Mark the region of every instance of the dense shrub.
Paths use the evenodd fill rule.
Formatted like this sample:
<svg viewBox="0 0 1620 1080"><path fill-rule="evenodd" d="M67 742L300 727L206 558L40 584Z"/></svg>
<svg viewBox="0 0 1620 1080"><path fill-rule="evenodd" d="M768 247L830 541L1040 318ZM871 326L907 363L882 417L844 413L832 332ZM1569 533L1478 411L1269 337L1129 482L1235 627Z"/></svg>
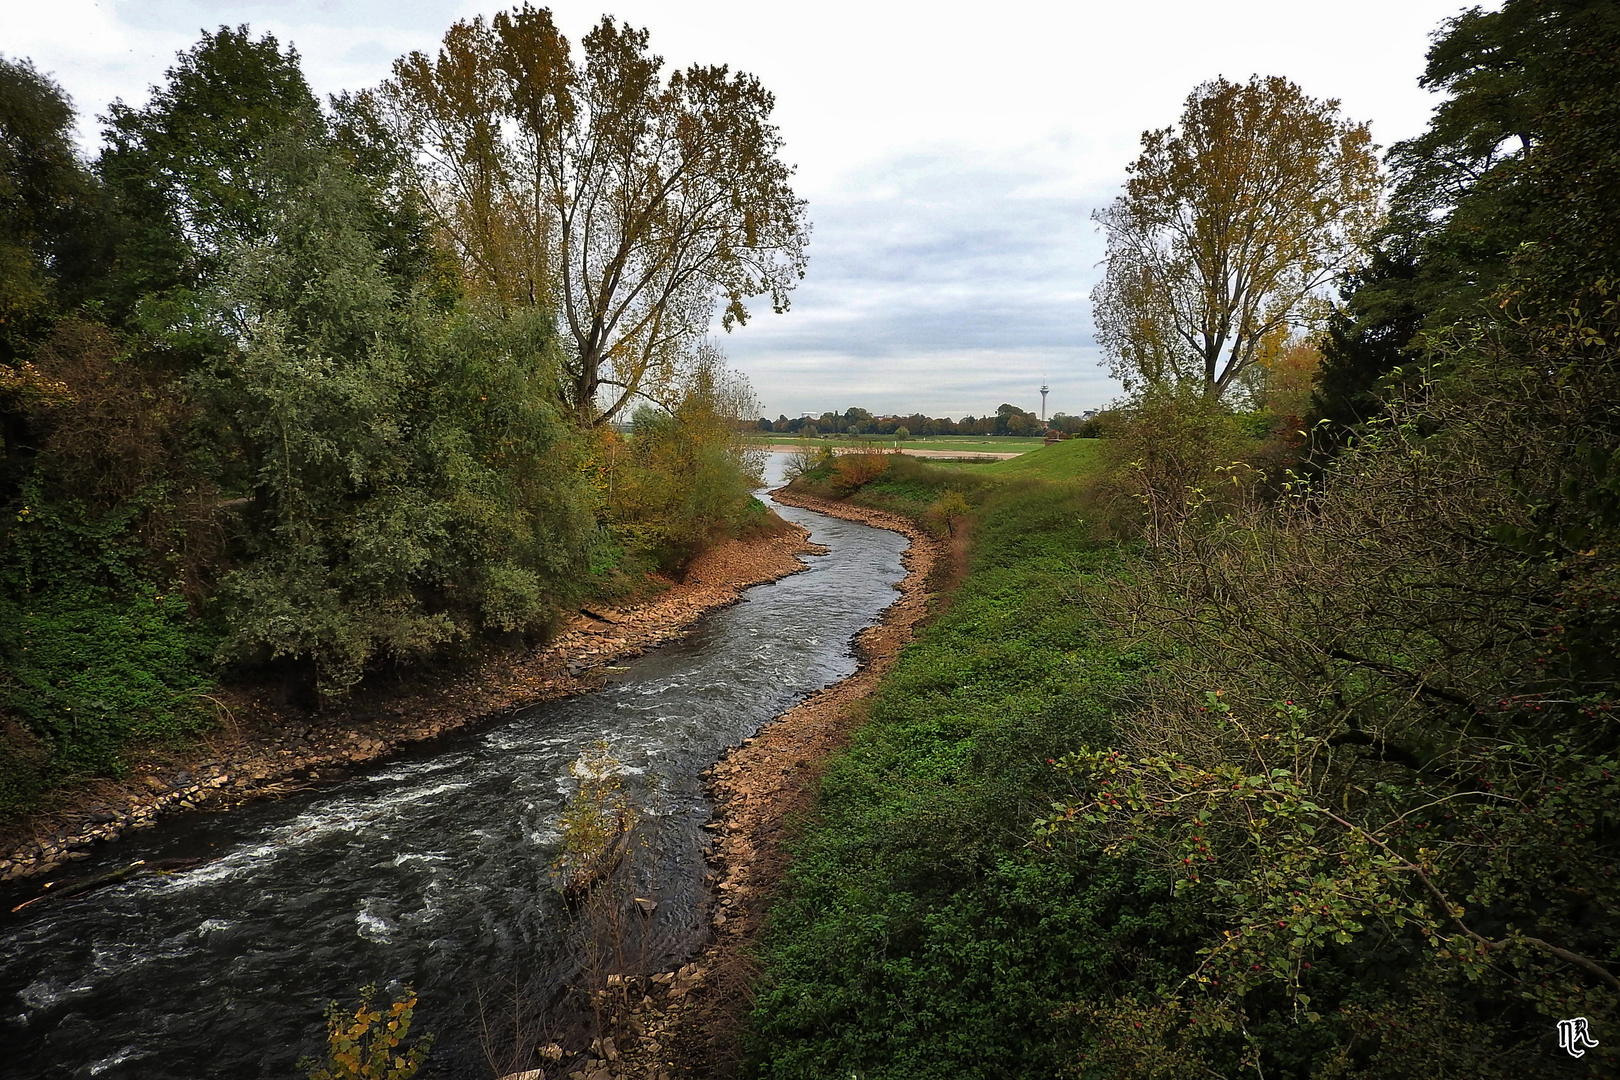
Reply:
<svg viewBox="0 0 1620 1080"><path fill-rule="evenodd" d="M593 461L597 496L615 554L597 569L645 560L648 565L678 572L712 543L766 527L766 509L751 493L761 483L762 457L743 443L737 418L747 414L753 397L741 377L710 368L693 379L670 410L645 405L635 412L628 440L610 431L601 432Z"/></svg>
<svg viewBox="0 0 1620 1080"><path fill-rule="evenodd" d="M246 559L222 584L232 629L223 655L242 660L312 660L322 695L345 693L378 657L416 658L485 629L527 631L543 628L584 567L590 512L571 460L570 434L557 406L552 328L538 317L494 318L441 314L420 294L400 296L363 228L364 192L339 161L295 148L275 177L286 192L269 241L241 254L224 290L222 313L238 348L197 380L212 404L230 423L227 435L251 494L244 512Z"/></svg>
<svg viewBox="0 0 1620 1080"><path fill-rule="evenodd" d="M1316 480L1272 504L1242 506L1163 531L1130 577L1095 595L1097 608L1131 637L1170 648L1120 722L1118 735L1060 763L1074 781L1057 818L1177 875L1179 891L1217 923L1198 962L1156 994L1082 1003L1072 1037L1087 1045L1098 1076L1146 1075L1137 1063L1157 1059L1221 1073L1249 1062L1269 1076L1561 1076L1567 1067L1547 1049L1556 1022L1569 1016L1611 1017L1620 1006L1620 893L1614 885L1620 754L1611 714L1620 693L1616 573L1620 444L1612 337L1618 306L1600 292L1568 328L1505 320L1448 346L1446 369L1417 402L1398 401Z"/></svg>
<svg viewBox="0 0 1620 1080"><path fill-rule="evenodd" d="M889 466L889 455L861 452L837 455L833 460L831 482L834 490L840 494L849 494L881 476Z"/></svg>

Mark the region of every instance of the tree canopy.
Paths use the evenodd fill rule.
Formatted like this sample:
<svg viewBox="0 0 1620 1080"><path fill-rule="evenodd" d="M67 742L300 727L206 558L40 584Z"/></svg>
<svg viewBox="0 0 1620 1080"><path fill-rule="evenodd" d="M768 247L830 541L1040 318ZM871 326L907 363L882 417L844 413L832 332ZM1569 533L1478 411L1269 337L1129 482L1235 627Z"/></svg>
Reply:
<svg viewBox="0 0 1620 1080"><path fill-rule="evenodd" d="M1194 381L1211 397L1221 397L1266 348L1278 348L1294 330L1325 315L1323 288L1354 261L1378 222L1381 177L1368 128L1339 117L1338 101L1312 99L1285 78L1254 78L1242 86L1217 78L1190 93L1178 127L1145 132L1124 193L1095 217L1107 234L1107 270L1092 296L1097 331L1112 373L1129 388Z"/></svg>
<svg viewBox="0 0 1620 1080"><path fill-rule="evenodd" d="M691 360L719 305L724 328L747 320L747 299L764 295L780 313L803 270L807 230L803 203L790 188L791 169L780 160L781 139L770 119L775 100L755 77L720 66L693 66L663 78L663 59L649 50L649 34L606 17L582 38L578 58L546 9L525 4L486 23L481 17L452 26L435 58L416 52L395 63L394 76L374 95L375 106L420 154L423 192L470 281L503 305L552 303L568 340L566 395L581 421L605 424L639 396L675 403L680 365Z"/></svg>

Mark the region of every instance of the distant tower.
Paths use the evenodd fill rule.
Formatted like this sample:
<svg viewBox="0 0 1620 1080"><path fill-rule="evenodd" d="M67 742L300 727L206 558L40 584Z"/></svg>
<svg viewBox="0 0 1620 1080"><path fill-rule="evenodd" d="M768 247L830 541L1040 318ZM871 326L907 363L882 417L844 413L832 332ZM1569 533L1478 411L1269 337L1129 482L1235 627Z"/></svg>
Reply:
<svg viewBox="0 0 1620 1080"><path fill-rule="evenodd" d="M1049 390L1049 386L1044 382L1040 389L1042 401L1041 419L1044 424L1046 420L1046 401Z"/></svg>

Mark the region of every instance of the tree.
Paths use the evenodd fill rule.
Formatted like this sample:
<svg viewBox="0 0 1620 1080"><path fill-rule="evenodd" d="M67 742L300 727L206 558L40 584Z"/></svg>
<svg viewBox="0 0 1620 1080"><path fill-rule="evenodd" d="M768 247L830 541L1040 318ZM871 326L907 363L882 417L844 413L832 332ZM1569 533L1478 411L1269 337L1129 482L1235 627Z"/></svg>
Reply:
<svg viewBox="0 0 1620 1080"><path fill-rule="evenodd" d="M233 353L194 382L224 423L228 456L248 469L238 562L220 588L231 623L222 658L312 663L322 696L346 693L379 655L405 660L481 633L539 631L555 613L557 598L578 587L592 530L579 464L556 393L555 325L532 311L508 319L439 312L420 291L401 298L369 229L369 189L331 149L290 144L271 149L260 166L267 193L267 240L238 253L218 292L216 317L231 333Z"/></svg>
<svg viewBox="0 0 1620 1080"><path fill-rule="evenodd" d="M254 41L245 25L233 30L223 26L178 57L163 86L153 86L150 101L138 110L115 100L104 119L107 144L95 167L118 203L124 235L120 236L121 303L129 306L142 293L193 287L218 274L231 249L263 237L272 216L259 163L266 144L295 126L314 139L324 134L319 107L304 78L294 49L284 52L271 34Z"/></svg>
<svg viewBox="0 0 1620 1080"><path fill-rule="evenodd" d="M1620 7L1595 0L1509 0L1497 12L1472 9L1446 22L1433 42L1421 85L1447 94L1424 133L1392 147L1388 156L1395 179L1387 221L1368 264L1343 280L1343 303L1328 322L1311 426L1317 451L1332 451L1361 423L1383 411L1387 380L1396 368L1416 369L1446 328L1499 314L1505 295L1562 308L1587 285L1620 274L1620 190L1620 143L1611 135L1620 123Z"/></svg>
<svg viewBox="0 0 1620 1080"><path fill-rule="evenodd" d="M72 147L73 109L61 88L26 61L9 61L0 56L0 362L10 362L27 349L23 340L59 297L65 279L80 275L89 248L87 227L98 192Z"/></svg>
<svg viewBox="0 0 1620 1080"><path fill-rule="evenodd" d="M504 303L554 304L572 347L566 357L568 398L581 423L603 425L639 396L658 398L693 355L721 300L723 327L747 321L746 298L766 295L779 313L804 269L805 207L788 186L792 170L779 160L781 138L769 118L775 101L755 77L719 66L693 66L662 79L662 58L648 51L648 34L605 18L583 38L579 63L547 10L526 4L509 12L452 26L436 59L416 52L400 60L374 100L423 155L423 190L469 275Z"/></svg>
<svg viewBox="0 0 1620 1080"><path fill-rule="evenodd" d="M1208 397L1220 398L1266 345L1319 318L1326 306L1320 292L1334 274L1350 266L1378 223L1381 178L1367 126L1340 119L1337 100L1318 101L1284 78L1255 78L1241 86L1219 79L1198 86L1188 98L1179 127L1146 132L1123 195L1094 216L1107 232L1107 270L1093 294L1098 337L1109 357L1109 370L1128 387L1197 380Z"/></svg>
<svg viewBox="0 0 1620 1080"><path fill-rule="evenodd" d="M1439 295L1425 298L1424 308L1465 312L1468 301L1482 300L1507 279L1509 259L1562 294L1620 269L1620 231L1613 209L1620 197L1620 144L1612 136L1620 117L1620 8L1603 0L1511 0L1493 13L1474 8L1446 22L1431 48L1421 85L1448 93L1425 133L1391 148L1390 157L1399 180L1391 203L1406 237L1421 237L1424 260L1448 272Z"/></svg>

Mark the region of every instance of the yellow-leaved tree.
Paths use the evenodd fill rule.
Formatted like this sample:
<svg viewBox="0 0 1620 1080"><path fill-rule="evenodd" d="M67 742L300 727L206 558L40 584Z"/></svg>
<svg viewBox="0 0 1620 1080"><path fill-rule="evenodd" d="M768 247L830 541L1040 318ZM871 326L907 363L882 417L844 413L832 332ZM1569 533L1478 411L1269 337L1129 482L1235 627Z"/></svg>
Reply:
<svg viewBox="0 0 1620 1080"><path fill-rule="evenodd" d="M604 17L574 49L556 27L549 10L526 4L492 18L458 22L450 29L436 58L417 51L395 62L393 78L363 100L417 156L420 196L434 212L445 245L460 259L470 288L503 305L540 305L554 309L566 342L563 389L581 424L604 425L639 396L666 397L660 391L680 381L719 307L724 328L747 320L746 299L767 295L774 310L786 311L789 293L803 273L808 227L771 115L775 99L754 76L719 65L695 65L664 77L662 58L648 50L648 33Z"/></svg>
<svg viewBox="0 0 1620 1080"><path fill-rule="evenodd" d="M1335 274L1353 265L1379 221L1383 182L1368 127L1340 118L1337 100L1314 100L1287 79L1254 77L1242 86L1220 79L1202 84L1188 96L1179 126L1145 132L1123 194L1094 216L1107 235L1106 275L1092 294L1097 335L1111 372L1130 390L1193 383L1210 399L1219 399L1262 354L1326 313L1324 290Z"/></svg>

